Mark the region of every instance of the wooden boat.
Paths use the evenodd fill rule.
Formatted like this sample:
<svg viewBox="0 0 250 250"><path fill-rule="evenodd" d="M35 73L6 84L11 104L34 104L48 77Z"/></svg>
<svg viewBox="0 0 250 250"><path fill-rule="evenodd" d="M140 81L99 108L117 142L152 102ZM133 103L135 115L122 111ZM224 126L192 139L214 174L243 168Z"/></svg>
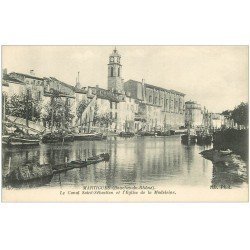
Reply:
<svg viewBox="0 0 250 250"><path fill-rule="evenodd" d="M233 153L230 149L226 149L228 150L221 150L218 152L222 155L229 155Z"/></svg>
<svg viewBox="0 0 250 250"><path fill-rule="evenodd" d="M212 135L206 134L199 134L201 135L197 135L197 143L200 144L211 144L212 140Z"/></svg>
<svg viewBox="0 0 250 250"><path fill-rule="evenodd" d="M132 132L122 132L118 135L121 137L130 138L128 137L133 137L136 135Z"/></svg>
<svg viewBox="0 0 250 250"><path fill-rule="evenodd" d="M181 138L182 143L188 144L189 143L196 143L197 136L195 135L182 135Z"/></svg>
<svg viewBox="0 0 250 250"><path fill-rule="evenodd" d="M40 140L38 136L26 135L19 135L21 136L15 135L11 135L9 136L2 136L2 145L5 146L9 147L22 146L35 146L39 145L40 141Z"/></svg>
<svg viewBox="0 0 250 250"><path fill-rule="evenodd" d="M187 133L187 129L179 129L177 130L170 130L172 136L173 135L182 135Z"/></svg>
<svg viewBox="0 0 250 250"><path fill-rule="evenodd" d="M147 131L143 132L144 131L140 132L139 131L138 135L143 136L155 136L156 134L156 132L149 132Z"/></svg>
<svg viewBox="0 0 250 250"><path fill-rule="evenodd" d="M53 133L48 133L43 135L42 140L43 143L47 143L64 142L70 142L74 141L74 135L69 133L67 134L60 133L54 132L56 133L51 132Z"/></svg>
<svg viewBox="0 0 250 250"><path fill-rule="evenodd" d="M156 132L156 135L159 136L170 136L171 134L170 129L169 131L163 132L160 131Z"/></svg>
<svg viewBox="0 0 250 250"><path fill-rule="evenodd" d="M107 139L107 136L102 134L103 133L86 133L82 134L75 134L74 136L75 140L85 140L89 141L94 140L102 140Z"/></svg>
<svg viewBox="0 0 250 250"><path fill-rule="evenodd" d="M90 157L85 160L81 161L81 160L70 161L72 162L68 163L68 166L71 167L72 165L76 167L87 167L89 165L98 163L103 161L107 162L108 160L109 162L110 156L108 153L104 153L96 156Z"/></svg>
<svg viewBox="0 0 250 250"><path fill-rule="evenodd" d="M182 135L181 138L181 142L185 144L191 144L196 143L197 138L196 131L194 129L190 128L190 123L188 123L187 134Z"/></svg>
<svg viewBox="0 0 250 250"><path fill-rule="evenodd" d="M65 172L76 168L87 167L87 166L92 164L96 164L103 161L109 161L110 155L107 153L103 153L101 154L96 156L90 157L83 161L80 160L72 161L68 163L56 165L55 165L53 170L52 166L48 164L44 164L42 165L34 163L30 163L22 166L20 166L10 172L5 178L5 182L10 183L19 183L32 181L39 180L47 178L52 178L54 174Z"/></svg>

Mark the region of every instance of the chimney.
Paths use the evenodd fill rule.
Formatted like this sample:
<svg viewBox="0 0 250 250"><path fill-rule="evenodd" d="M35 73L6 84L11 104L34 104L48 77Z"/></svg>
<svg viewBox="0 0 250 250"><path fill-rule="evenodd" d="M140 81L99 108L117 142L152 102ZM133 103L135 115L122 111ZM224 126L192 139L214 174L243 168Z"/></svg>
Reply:
<svg viewBox="0 0 250 250"><path fill-rule="evenodd" d="M7 74L7 69L5 67L2 71L2 76L6 76Z"/></svg>
<svg viewBox="0 0 250 250"><path fill-rule="evenodd" d="M35 73L33 69L30 70L30 75L35 76Z"/></svg>
<svg viewBox="0 0 250 250"><path fill-rule="evenodd" d="M143 77L142 82L142 101L146 101L146 97L145 90L146 92L145 88L145 84L144 86L145 82L145 80Z"/></svg>

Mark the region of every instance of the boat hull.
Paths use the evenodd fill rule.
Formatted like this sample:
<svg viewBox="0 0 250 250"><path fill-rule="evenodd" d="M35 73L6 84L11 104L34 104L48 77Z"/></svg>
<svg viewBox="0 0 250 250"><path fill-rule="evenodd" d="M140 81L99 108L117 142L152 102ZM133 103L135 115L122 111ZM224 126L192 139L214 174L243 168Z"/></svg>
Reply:
<svg viewBox="0 0 250 250"><path fill-rule="evenodd" d="M2 145L7 147L11 147L26 146L38 146L40 144L40 140L38 139L30 139L18 137L9 137L7 138L3 138Z"/></svg>
<svg viewBox="0 0 250 250"><path fill-rule="evenodd" d="M121 137L130 138L130 137L134 137L136 135L134 133L130 132L122 132L118 135Z"/></svg>
<svg viewBox="0 0 250 250"><path fill-rule="evenodd" d="M200 144L211 144L212 142L212 136L210 135L204 135L200 136L197 136L197 143Z"/></svg>
<svg viewBox="0 0 250 250"><path fill-rule="evenodd" d="M196 143L196 141L197 137L194 135L189 135L191 136L186 135L182 135L181 138L182 143L188 144L189 143Z"/></svg>
<svg viewBox="0 0 250 250"><path fill-rule="evenodd" d="M75 140L84 141L84 140L87 141L98 140L102 140L107 139L107 136L104 135L100 133L101 134L76 134L74 135L75 139Z"/></svg>
<svg viewBox="0 0 250 250"><path fill-rule="evenodd" d="M73 142L74 140L74 136L72 135L65 136L55 135L45 135L44 137L43 135L42 142L45 143L49 143L64 142Z"/></svg>

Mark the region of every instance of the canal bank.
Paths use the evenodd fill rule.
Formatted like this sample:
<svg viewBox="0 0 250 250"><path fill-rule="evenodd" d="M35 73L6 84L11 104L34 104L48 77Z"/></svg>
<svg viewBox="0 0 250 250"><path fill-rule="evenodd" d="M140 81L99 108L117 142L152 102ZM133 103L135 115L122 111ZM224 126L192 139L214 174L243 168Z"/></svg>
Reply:
<svg viewBox="0 0 250 250"><path fill-rule="evenodd" d="M209 160L213 163L213 174L220 177L217 178L216 184L225 185L225 179L230 179L230 181L239 184L239 185L244 182L248 183L248 130L227 129L214 133L213 149L211 149L202 151L201 154L203 157Z"/></svg>

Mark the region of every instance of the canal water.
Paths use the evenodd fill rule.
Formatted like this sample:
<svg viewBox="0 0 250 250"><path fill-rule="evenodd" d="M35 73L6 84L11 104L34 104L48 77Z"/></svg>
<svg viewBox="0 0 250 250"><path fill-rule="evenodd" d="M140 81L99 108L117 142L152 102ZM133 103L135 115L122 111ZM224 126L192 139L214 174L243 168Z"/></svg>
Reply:
<svg viewBox="0 0 250 250"><path fill-rule="evenodd" d="M110 153L110 162L103 162L83 168L71 170L65 173L57 174L46 180L21 185L21 188L43 186L58 187L63 186L80 187L84 185L103 185L107 186L130 185L166 185L170 187L178 185L184 186L203 187L210 187L211 185L226 184L233 186L241 186L241 182L231 176L226 170L216 172L211 161L204 159L199 153L204 150L211 148L213 145L207 146L192 145L188 146L181 143L180 136L171 136L167 137L144 137L124 138L116 137L110 138L106 141L77 141L73 142L50 144L42 144L39 146L28 148L3 149L3 175L17 167L29 163L50 164L54 165L74 160L83 160L91 156L106 152Z"/></svg>

